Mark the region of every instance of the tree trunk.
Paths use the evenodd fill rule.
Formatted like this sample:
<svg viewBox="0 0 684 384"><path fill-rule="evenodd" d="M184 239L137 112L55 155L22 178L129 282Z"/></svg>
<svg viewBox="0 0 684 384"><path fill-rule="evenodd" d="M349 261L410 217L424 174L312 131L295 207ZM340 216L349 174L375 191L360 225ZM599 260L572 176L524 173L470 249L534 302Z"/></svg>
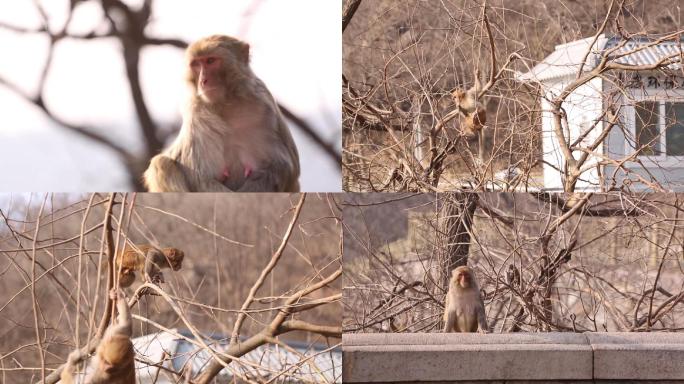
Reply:
<svg viewBox="0 0 684 384"><path fill-rule="evenodd" d="M450 193L445 193L442 207L439 215L438 232L440 277L439 278L440 286L446 291L452 270L457 267L467 264L471 237L471 230L473 222L474 213L477 207L478 194L470 192L454 192Z"/></svg>

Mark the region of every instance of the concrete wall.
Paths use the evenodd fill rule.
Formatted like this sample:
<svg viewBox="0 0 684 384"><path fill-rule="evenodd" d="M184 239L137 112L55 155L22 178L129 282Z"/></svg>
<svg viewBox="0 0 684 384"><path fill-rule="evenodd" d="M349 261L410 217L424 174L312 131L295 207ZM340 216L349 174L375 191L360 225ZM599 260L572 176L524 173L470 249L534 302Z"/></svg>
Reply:
<svg viewBox="0 0 684 384"><path fill-rule="evenodd" d="M528 382L567 383L601 382L610 383L626 382L633 383L645 381L664 383L684 383L684 333L593 333L577 334L573 333L451 334L432 333L416 334L347 334L343 335L343 383L411 382L471 382L520 383Z"/></svg>

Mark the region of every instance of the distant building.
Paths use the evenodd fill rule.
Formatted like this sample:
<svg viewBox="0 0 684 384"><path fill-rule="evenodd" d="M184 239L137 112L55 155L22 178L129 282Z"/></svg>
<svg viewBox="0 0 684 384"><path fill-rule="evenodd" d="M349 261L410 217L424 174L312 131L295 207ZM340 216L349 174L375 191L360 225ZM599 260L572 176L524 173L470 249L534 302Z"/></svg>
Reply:
<svg viewBox="0 0 684 384"><path fill-rule="evenodd" d="M580 139L580 146L598 138L602 129L602 113L611 105L620 107L622 129L616 125L595 151L599 156L591 155L587 163L594 166L585 170L576 190L603 191L614 177L619 188L627 175L621 170L615 172L615 166L600 164L601 159L622 159L635 153L635 149L645 147L638 156L634 156L623 164L632 174L631 179L638 175L645 180L656 181L666 188L673 190L684 190L684 76L681 65L677 62L660 71L614 71L602 77L597 77L573 92L562 106L567 115L568 127L563 127L570 141ZM557 169L563 169L564 158L552 127L552 115L549 100L557 95L577 76L582 60L586 57L582 71L587 72L595 68L602 55L618 45L622 38L601 35L587 56L593 37L556 46L555 50L527 73L518 76L519 81L540 83L544 93L541 103L542 113L542 139L544 167L544 190L562 190L561 172ZM609 59L622 64L637 66L653 64L665 57L682 52L682 42L669 40L650 46L655 40L642 38L631 40L624 46L610 53ZM631 188L640 189L636 183ZM617 92L621 87L626 92ZM580 136L589 131L585 138Z"/></svg>
<svg viewBox="0 0 684 384"><path fill-rule="evenodd" d="M285 380L286 376L280 377L273 382L280 383L342 383L342 348L329 349L327 345L289 341L285 342L291 351L279 346L269 344L259 347L239 359L252 364L230 363L230 370L224 369L219 376L218 383L233 382L234 372L243 377L260 382L274 378L277 373L287 370L290 380ZM175 384L177 380L152 364L163 362L163 366L179 372L189 360L194 374L203 369L209 362L211 358L210 354L198 346L168 332L158 332L133 339L137 359L147 360L149 365L136 360L136 375L140 384ZM217 350L227 347L228 339L215 338L203 341ZM189 332L174 332L192 340L196 338Z"/></svg>

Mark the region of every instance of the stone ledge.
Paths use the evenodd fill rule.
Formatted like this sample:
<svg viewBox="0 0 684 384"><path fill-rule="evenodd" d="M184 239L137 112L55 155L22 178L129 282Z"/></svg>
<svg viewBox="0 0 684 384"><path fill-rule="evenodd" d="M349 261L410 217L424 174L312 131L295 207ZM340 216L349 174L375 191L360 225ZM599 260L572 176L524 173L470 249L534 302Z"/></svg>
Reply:
<svg viewBox="0 0 684 384"><path fill-rule="evenodd" d="M587 338L594 352L594 377L598 379L620 379L627 380L631 379L652 380L684 380L684 333L599 333L593 334L587 333Z"/></svg>
<svg viewBox="0 0 684 384"><path fill-rule="evenodd" d="M404 334L377 333L373 334L343 334L343 382L446 382L501 381L565 381L572 382L634 380L684 380L684 333L607 333L585 334L562 333L466 334L444 334L438 333Z"/></svg>

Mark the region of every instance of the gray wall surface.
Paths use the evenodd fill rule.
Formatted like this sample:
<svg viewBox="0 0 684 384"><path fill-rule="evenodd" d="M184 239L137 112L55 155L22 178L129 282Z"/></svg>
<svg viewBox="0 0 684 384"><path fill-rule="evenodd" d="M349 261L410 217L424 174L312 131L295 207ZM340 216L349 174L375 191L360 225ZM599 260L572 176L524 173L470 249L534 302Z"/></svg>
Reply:
<svg viewBox="0 0 684 384"><path fill-rule="evenodd" d="M521 383L534 381L538 382L579 383L585 382L630 383L649 381L663 383L684 383L684 333L529 333L495 334L420 333L408 334L379 333L375 334L343 334L343 383L413 382L470 382Z"/></svg>

